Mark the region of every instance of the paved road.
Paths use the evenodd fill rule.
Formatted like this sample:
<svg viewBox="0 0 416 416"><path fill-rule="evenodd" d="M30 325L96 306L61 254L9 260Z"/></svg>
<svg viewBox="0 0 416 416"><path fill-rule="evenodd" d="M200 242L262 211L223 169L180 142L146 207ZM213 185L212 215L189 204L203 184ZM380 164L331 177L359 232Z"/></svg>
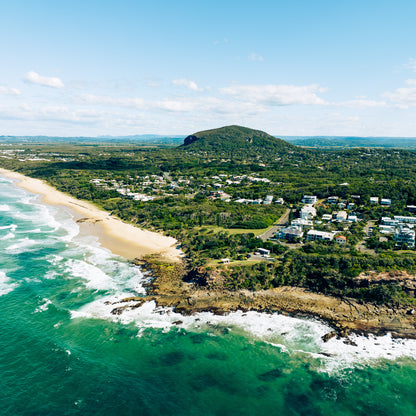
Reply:
<svg viewBox="0 0 416 416"><path fill-rule="evenodd" d="M262 241L266 241L272 237L273 237L276 232L281 229L283 225L287 224L289 217L290 211L289 207L278 221L264 233L258 236Z"/></svg>

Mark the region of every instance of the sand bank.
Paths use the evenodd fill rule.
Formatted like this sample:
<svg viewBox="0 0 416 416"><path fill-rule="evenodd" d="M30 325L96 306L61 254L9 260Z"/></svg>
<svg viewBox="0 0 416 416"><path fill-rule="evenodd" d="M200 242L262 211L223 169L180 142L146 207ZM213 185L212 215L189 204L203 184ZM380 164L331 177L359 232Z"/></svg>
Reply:
<svg viewBox="0 0 416 416"><path fill-rule="evenodd" d="M91 203L74 198L57 190L43 181L25 176L19 173L0 168L0 174L9 178L16 179L18 186L33 193L39 194L43 195L42 202L54 205L61 205L70 208L78 214L76 217L84 232L97 236L102 246L109 249L115 254L120 255L129 259L140 258L146 255L153 254L158 254L163 258L170 261L178 261L181 257L182 252L176 248L177 242L174 238L165 236L161 234L141 229L132 225L126 223L104 211L99 209Z"/></svg>

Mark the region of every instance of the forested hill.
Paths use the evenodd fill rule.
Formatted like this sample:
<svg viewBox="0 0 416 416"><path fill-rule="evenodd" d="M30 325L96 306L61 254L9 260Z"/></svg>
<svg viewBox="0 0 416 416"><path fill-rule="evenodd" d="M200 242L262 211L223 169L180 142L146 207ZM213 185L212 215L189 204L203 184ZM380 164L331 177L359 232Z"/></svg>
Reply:
<svg viewBox="0 0 416 416"><path fill-rule="evenodd" d="M226 154L227 156L238 155L252 156L255 155L271 155L271 154L292 152L298 150L304 152L300 148L278 138L272 136L262 131L234 125L195 133L186 137L184 143L181 147L189 152L203 152L211 154Z"/></svg>

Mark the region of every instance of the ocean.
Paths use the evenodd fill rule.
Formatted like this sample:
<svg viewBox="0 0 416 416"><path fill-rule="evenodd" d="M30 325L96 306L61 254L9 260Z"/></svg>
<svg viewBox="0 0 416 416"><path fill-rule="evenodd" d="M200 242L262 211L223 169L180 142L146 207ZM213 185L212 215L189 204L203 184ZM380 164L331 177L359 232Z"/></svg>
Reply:
<svg viewBox="0 0 416 416"><path fill-rule="evenodd" d="M237 312L224 316L202 313L191 316L183 316L149 302L118 315L111 313L125 297L143 295L149 278L141 269L101 247L96 238L83 234L68 208L43 205L39 197L17 187L12 180L0 176L0 415L7 415L276 415L416 415L416 340L393 339L388 335L381 337L352 335L349 341L333 338L325 344L320 338L332 329L318 320L252 312Z"/></svg>

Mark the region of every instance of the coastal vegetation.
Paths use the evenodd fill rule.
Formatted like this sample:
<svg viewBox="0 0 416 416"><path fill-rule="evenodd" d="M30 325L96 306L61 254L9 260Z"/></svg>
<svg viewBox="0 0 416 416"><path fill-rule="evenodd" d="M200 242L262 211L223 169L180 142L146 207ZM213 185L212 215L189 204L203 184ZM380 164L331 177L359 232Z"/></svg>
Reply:
<svg viewBox="0 0 416 416"><path fill-rule="evenodd" d="M367 148L350 148L341 150L309 149L296 146L262 132L236 126L231 126L189 135L180 146L154 144L146 145L123 141L88 142L84 140L71 143L45 141L3 144L0 150L0 166L46 181L58 189L80 199L91 201L123 220L143 228L155 230L177 238L185 254L187 280L199 285L204 290L258 290L289 286L301 287L315 292L380 304L414 305L413 287L408 280L404 283L394 278L381 280L363 279L362 274L404 271L416 273L416 253L405 246L398 246L391 235L381 235L377 228L383 217L410 215L406 207L416 204L416 153L410 150ZM306 241L280 242L273 238L259 238L289 212L284 224L299 216L303 195L315 195L318 201L315 207L318 219L336 214L335 207L325 201L335 194L344 204L355 208L347 209L348 213L358 216L359 221L351 223L317 221L313 228L317 230L345 235L346 244L342 246L335 242ZM372 196L390 199L389 206L369 202ZM252 257L260 247L270 251L269 258ZM265 203L267 196L275 198L271 203ZM227 259L227 264L221 264L221 259Z"/></svg>

